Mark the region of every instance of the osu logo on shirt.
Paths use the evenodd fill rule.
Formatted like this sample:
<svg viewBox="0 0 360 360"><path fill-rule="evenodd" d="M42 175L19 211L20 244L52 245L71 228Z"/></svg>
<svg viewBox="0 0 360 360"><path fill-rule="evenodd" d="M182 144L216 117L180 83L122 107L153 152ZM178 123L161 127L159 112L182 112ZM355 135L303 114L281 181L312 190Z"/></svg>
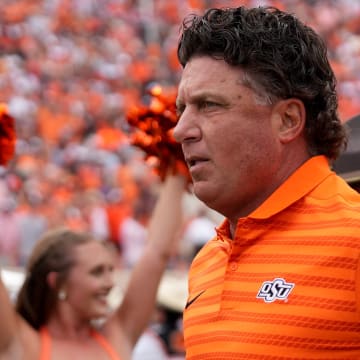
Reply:
<svg viewBox="0 0 360 360"><path fill-rule="evenodd" d="M262 285L256 297L262 299L266 302L273 302L278 299L279 300L287 300L288 296L296 284L292 283L287 283L284 279L280 278L276 278L272 281L265 281Z"/></svg>

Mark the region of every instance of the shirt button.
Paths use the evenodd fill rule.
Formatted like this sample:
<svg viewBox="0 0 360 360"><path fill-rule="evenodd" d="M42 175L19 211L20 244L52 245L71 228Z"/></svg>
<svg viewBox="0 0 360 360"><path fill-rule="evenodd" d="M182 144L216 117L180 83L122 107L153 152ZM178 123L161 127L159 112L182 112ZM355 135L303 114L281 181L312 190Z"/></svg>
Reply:
<svg viewBox="0 0 360 360"><path fill-rule="evenodd" d="M236 271L238 267L238 264L236 262L232 262L230 265L230 270L232 271Z"/></svg>

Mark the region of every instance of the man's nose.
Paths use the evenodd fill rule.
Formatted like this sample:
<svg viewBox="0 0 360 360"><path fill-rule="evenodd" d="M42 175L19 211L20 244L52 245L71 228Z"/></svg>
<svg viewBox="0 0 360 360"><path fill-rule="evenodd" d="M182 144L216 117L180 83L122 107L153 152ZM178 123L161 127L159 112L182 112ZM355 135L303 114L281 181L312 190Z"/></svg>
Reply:
<svg viewBox="0 0 360 360"><path fill-rule="evenodd" d="M173 135L176 141L180 143L192 142L197 141L201 138L201 130L197 121L196 117L192 113L190 109L186 109L181 115L178 121L176 126L174 128Z"/></svg>

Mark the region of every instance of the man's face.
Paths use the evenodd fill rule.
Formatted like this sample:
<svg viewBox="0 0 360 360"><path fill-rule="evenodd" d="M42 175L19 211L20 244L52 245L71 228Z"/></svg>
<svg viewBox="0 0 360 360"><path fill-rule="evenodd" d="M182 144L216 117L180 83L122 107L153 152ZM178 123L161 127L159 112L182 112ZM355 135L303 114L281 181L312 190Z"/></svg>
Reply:
<svg viewBox="0 0 360 360"><path fill-rule="evenodd" d="M210 207L231 219L236 219L247 215L260 205L274 190L278 186L277 171L280 165L280 154L281 148L275 124L278 120L272 106L262 104L250 88L241 83L243 73L241 69L230 66L226 62L204 56L191 59L185 67L179 86L177 106L181 115L174 132L175 139L180 142L192 177L196 196Z"/></svg>

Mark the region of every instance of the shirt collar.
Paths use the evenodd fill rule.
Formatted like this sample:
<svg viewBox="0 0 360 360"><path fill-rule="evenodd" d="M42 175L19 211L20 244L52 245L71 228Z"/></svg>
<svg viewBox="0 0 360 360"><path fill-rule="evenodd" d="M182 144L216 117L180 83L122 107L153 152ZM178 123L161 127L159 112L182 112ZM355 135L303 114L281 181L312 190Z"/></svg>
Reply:
<svg viewBox="0 0 360 360"><path fill-rule="evenodd" d="M303 197L313 189L327 177L334 173L330 169L329 163L326 157L322 155L311 158L301 166L272 194L256 209L249 215L249 218L260 219L265 219L281 211Z"/></svg>

